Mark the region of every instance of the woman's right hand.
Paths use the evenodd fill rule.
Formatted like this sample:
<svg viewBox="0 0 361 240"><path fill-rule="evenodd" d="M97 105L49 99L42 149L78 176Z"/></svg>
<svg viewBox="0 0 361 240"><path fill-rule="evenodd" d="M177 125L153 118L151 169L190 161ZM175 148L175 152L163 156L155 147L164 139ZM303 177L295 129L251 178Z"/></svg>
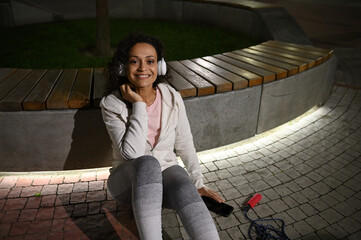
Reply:
<svg viewBox="0 0 361 240"><path fill-rule="evenodd" d="M124 99L129 102L131 103L138 102L144 102L143 98L137 93L131 89L130 85L128 84L124 84L120 86L121 93L123 98Z"/></svg>

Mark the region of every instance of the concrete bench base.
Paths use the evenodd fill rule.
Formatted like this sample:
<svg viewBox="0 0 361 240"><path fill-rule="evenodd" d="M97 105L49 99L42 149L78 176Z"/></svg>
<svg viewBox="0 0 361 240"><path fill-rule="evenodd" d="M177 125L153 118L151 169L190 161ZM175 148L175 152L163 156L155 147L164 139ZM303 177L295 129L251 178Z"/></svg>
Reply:
<svg viewBox="0 0 361 240"><path fill-rule="evenodd" d="M283 124L301 115L316 105L322 105L328 97L331 91L333 83L335 79L335 74L337 63L337 59L334 55L330 60L320 65L309 70L284 79L263 85L258 124L257 133L261 133Z"/></svg>

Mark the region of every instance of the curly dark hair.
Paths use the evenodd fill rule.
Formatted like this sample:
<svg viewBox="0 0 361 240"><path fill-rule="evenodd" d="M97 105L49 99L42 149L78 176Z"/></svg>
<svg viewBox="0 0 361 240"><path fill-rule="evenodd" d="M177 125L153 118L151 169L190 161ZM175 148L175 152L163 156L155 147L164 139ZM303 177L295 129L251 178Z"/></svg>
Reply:
<svg viewBox="0 0 361 240"><path fill-rule="evenodd" d="M115 90L119 88L122 84L129 83L128 77L119 75L120 66L123 66L123 69L126 69L126 64L128 60L130 51L133 46L138 43L147 43L151 45L155 48L157 55L157 59L158 61L164 58L164 46L162 42L157 38L142 33L136 32L131 34L123 39L118 43L117 49L111 61L108 65L109 76L106 90L105 95L109 95ZM161 82L166 82L166 80L170 80L169 70L167 66L167 73L162 76L157 76L157 80L153 83L153 87L155 87Z"/></svg>

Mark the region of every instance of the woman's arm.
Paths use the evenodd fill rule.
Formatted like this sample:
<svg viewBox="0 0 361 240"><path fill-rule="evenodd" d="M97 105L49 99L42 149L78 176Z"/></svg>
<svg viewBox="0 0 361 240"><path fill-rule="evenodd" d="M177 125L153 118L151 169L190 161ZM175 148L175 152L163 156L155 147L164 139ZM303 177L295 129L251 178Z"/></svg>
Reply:
<svg viewBox="0 0 361 240"><path fill-rule="evenodd" d="M148 128L148 116L146 110L146 104L143 102L134 102L132 105L132 112L128 122L126 122L127 120L120 117L120 113L117 113L107 108L107 104L101 103L103 120L105 124L108 131L110 137L113 143L117 148L124 159L129 160L136 158L144 154L146 147L146 143ZM127 111L127 109L123 109L123 111Z"/></svg>

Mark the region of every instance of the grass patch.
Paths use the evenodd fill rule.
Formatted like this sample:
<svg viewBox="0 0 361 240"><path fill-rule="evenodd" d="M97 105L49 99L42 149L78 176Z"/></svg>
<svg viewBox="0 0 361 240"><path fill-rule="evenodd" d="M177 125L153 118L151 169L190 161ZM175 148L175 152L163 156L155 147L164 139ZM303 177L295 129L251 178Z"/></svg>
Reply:
<svg viewBox="0 0 361 240"><path fill-rule="evenodd" d="M83 19L81 20L74 20L27 25L8 29L0 29L1 38L0 39L0 67L34 68L71 68L94 67L104 67L111 57L105 58L84 55L84 50L94 47L96 43L96 19ZM115 48L118 41L133 31L140 31L160 38L166 46L166 61L188 59L206 56L244 48L258 43L250 37L214 27L192 25L185 23L144 19L140 20L128 19L111 19L110 23L111 39L111 45Z"/></svg>

